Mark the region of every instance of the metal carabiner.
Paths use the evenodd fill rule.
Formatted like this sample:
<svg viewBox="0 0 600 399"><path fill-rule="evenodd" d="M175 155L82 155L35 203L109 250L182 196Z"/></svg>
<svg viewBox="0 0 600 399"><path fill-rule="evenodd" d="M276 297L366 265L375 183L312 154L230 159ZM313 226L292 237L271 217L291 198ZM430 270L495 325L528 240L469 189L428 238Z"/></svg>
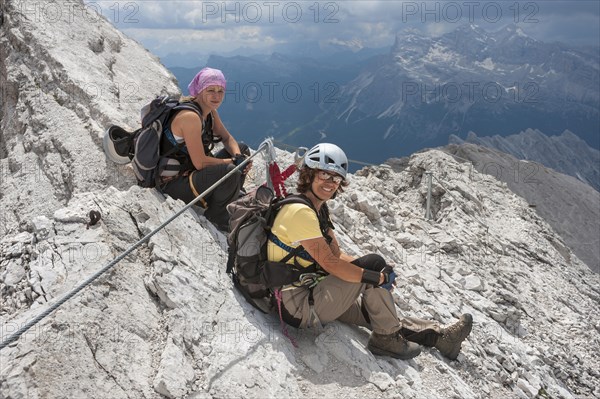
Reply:
<svg viewBox="0 0 600 399"><path fill-rule="evenodd" d="M305 156L308 149L307 147L298 147L294 153L294 162L297 167L300 168L304 159Z"/></svg>

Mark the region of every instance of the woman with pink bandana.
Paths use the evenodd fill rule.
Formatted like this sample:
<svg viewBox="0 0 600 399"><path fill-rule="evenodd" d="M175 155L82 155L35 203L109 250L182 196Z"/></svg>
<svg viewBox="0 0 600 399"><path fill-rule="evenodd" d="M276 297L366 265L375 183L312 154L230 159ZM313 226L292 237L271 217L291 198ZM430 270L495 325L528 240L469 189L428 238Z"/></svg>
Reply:
<svg viewBox="0 0 600 399"><path fill-rule="evenodd" d="M178 161L185 166L185 171L170 179L164 180L161 188L164 193L188 203L224 176L249 155L248 146L237 142L224 125L217 111L224 98L226 86L226 80L221 70L210 68L203 68L188 85L190 97L184 97L181 101L189 101L199 108L202 118L196 112L189 110L181 110L165 125L164 134L167 139L163 151L167 151L174 145L184 144L183 151L179 152ZM223 231L227 231L229 218L226 207L229 203L238 198L246 172L250 169L250 164L243 172L237 171L199 202L206 208L205 217ZM213 155L212 150L215 142L223 142L224 149Z"/></svg>

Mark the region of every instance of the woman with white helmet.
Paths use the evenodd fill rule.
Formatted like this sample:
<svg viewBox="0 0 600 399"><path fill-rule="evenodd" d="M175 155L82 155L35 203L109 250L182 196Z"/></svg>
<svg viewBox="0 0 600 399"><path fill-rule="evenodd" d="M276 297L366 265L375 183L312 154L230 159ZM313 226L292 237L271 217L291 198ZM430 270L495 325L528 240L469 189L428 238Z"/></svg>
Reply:
<svg viewBox="0 0 600 399"><path fill-rule="evenodd" d="M434 322L412 318L399 320L391 293L396 276L392 267L379 255L371 254L356 258L342 252L334 232L334 227L329 217L327 201L333 198L347 186L348 161L344 152L335 144L321 143L306 152L296 190L310 201L312 207L297 203L284 205L277 214L272 227L268 245L268 257L270 261L279 261L300 244L304 249L287 262L298 267L303 267L316 273L306 273L299 283L281 288L281 313L283 320L294 327L305 328L336 320L373 329L367 346L374 354L409 359L419 355L421 350L418 344L437 347L447 358L456 359L462 342L470 332L472 323L471 315L463 315L459 322L447 328L442 328Z"/></svg>

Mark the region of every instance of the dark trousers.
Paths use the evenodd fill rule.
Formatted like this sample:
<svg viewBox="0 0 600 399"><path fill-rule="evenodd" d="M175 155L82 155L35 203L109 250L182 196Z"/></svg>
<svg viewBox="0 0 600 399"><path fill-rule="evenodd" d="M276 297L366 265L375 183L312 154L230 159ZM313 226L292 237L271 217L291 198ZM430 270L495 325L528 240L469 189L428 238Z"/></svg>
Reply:
<svg viewBox="0 0 600 399"><path fill-rule="evenodd" d="M188 174L176 177L161 186L161 190L166 194L176 199L180 199L186 203L193 201L200 194L222 178L228 173L236 167L232 164L222 164L203 168L200 170L193 170ZM204 215L208 220L217 226L220 230L227 231L229 222L229 215L226 209L227 205L238 198L240 190L244 183L245 175L239 170L231 175L211 192L204 197L200 204L206 208ZM223 149L214 155L215 158L225 159L233 157L227 150ZM239 143L240 151L246 155L250 154L248 146L243 143Z"/></svg>

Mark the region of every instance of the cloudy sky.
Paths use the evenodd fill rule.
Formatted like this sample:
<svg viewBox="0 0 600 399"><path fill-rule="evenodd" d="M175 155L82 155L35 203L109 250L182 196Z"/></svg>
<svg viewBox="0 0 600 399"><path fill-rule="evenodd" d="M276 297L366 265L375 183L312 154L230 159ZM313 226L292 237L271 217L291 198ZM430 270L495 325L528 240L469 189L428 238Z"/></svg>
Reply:
<svg viewBox="0 0 600 399"><path fill-rule="evenodd" d="M342 1L206 1L194 0L172 1L147 0L121 1L86 1L87 6L101 13L121 30L141 43L152 52L161 57L173 52L196 52L206 54L232 54L241 48L258 53L266 53L287 48L291 50L311 42L326 47L331 44L343 45L355 49L363 47L386 47L392 45L396 33L408 28L417 29L425 35L439 35L455 29L458 25L472 23L491 31L500 29L507 24L516 23L529 35L542 41L557 41L581 45L600 45L600 2L596 0L550 1L401 1L394 0Z"/></svg>

